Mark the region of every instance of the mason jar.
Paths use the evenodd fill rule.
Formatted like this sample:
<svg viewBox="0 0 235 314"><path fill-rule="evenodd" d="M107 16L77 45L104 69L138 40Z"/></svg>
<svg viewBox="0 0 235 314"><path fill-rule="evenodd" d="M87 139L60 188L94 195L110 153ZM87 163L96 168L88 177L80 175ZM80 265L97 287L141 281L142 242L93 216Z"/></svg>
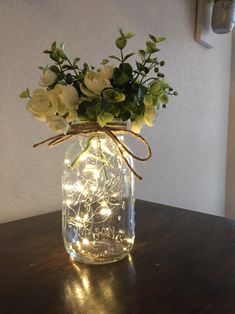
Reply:
<svg viewBox="0 0 235 314"><path fill-rule="evenodd" d="M133 162L132 157L125 153L121 154L117 144L106 133L95 133L87 135L79 135L75 141L69 146L65 154L63 175L62 178L62 194L63 198L62 215L63 237L65 247L72 260L90 264L100 264L111 263L123 259L131 250L133 246L135 237L134 185L134 177L124 158L133 166ZM120 134L117 138L124 143L124 136Z"/></svg>

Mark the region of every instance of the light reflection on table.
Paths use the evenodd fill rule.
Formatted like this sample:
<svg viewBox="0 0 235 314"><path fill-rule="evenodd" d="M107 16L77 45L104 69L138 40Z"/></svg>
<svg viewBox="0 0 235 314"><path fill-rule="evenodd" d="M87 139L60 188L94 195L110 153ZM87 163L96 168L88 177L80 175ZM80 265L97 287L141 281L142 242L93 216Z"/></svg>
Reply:
<svg viewBox="0 0 235 314"><path fill-rule="evenodd" d="M97 313L101 314L106 313L121 313L125 306L122 301L122 297L120 293L123 289L127 282L134 283L136 273L134 264L131 255L127 255L129 256L118 264L122 263L123 270L127 275L124 281L122 276L120 276L120 267L115 267L114 263L112 268L108 265L85 265L72 262L71 263L73 267L65 282L64 289L65 298L69 313Z"/></svg>

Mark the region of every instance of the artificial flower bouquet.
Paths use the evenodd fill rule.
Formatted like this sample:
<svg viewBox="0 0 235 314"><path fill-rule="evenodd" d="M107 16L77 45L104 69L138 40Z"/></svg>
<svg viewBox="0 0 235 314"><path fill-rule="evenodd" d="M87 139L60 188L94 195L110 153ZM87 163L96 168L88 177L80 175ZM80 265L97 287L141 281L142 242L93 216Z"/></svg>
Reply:
<svg viewBox="0 0 235 314"><path fill-rule="evenodd" d="M46 122L49 127L54 131L66 134L73 126L82 125L86 122L91 122L96 123L102 128L114 121L119 122L131 121L131 130L136 133L139 133L143 125L152 126L160 108L165 108L168 103L169 95L177 95L177 92L165 82L164 75L161 70L165 63L154 56L159 50L159 44L166 38L149 35L149 39L143 49L138 50L138 59L133 62L129 62L135 53L124 54L124 49L129 41L134 35L131 33L125 33L120 28L120 36L116 39L115 44L119 51L119 55L112 55L102 61L100 67L96 69L95 67L86 63L81 64L80 58L76 57L73 61L69 59L64 49L64 44L57 45L55 41L49 50L45 50L44 53L48 54L53 63L44 67L38 67L42 72L40 84L40 88L34 90L31 94L28 88L20 94L20 98L29 98L27 108L37 120ZM116 65L109 65L110 59L118 64Z"/></svg>

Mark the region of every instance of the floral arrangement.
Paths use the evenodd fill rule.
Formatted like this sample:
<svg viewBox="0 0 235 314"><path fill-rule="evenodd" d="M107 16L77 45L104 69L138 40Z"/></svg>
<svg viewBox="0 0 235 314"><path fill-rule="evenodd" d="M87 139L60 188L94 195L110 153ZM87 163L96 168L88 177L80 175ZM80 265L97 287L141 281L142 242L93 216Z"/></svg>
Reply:
<svg viewBox="0 0 235 314"><path fill-rule="evenodd" d="M124 54L124 50L129 40L135 35L131 33L125 33L120 29L120 36L116 39L115 44L119 51L119 55L112 55L102 61L101 65L98 69L86 63L82 64L80 58L76 57L72 62L65 52L63 44L58 45L55 41L49 50L42 51L47 54L54 63L45 67L39 67L42 72L40 84L40 88L34 90L31 94L28 88L20 94L20 98L29 98L27 108L37 120L46 122L49 127L54 131L65 134L75 125L80 125L85 122L91 122L98 123L99 127L104 128L108 123L117 122L131 121L131 130L136 133L139 133L143 125L153 126L156 117L160 108L165 108L168 103L169 95L177 95L176 91L166 83L161 69L165 63L153 55L159 51L159 44L166 39L163 37L157 37L150 35L145 47L137 51L139 58L135 62L135 67L128 62L136 53ZM110 60L117 62L117 65L109 65Z"/></svg>

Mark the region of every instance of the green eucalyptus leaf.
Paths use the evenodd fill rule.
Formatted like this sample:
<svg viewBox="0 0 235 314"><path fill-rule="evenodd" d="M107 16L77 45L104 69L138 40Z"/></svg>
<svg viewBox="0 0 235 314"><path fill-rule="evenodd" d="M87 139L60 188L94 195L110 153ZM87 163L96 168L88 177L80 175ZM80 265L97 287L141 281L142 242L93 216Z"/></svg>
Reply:
<svg viewBox="0 0 235 314"><path fill-rule="evenodd" d="M97 116L97 121L101 127L103 127L108 123L109 123L113 121L114 117L111 113L105 112L103 112Z"/></svg>
<svg viewBox="0 0 235 314"><path fill-rule="evenodd" d="M123 108L125 109L124 112L127 110L128 111L131 113L135 113L136 111L136 104L134 102L130 101L125 101L122 105Z"/></svg>
<svg viewBox="0 0 235 314"><path fill-rule="evenodd" d="M50 58L55 61L58 62L60 61L60 50L56 48L55 47L52 51L51 55L50 53Z"/></svg>
<svg viewBox="0 0 235 314"><path fill-rule="evenodd" d="M64 64L62 67L63 70L71 70L75 67L68 64Z"/></svg>
<svg viewBox="0 0 235 314"><path fill-rule="evenodd" d="M136 54L134 53L129 53L131 54L127 54L124 58L123 61L125 61L132 56Z"/></svg>
<svg viewBox="0 0 235 314"><path fill-rule="evenodd" d="M140 72L144 71L144 72L148 69L144 64L137 62L136 63L137 68Z"/></svg>
<svg viewBox="0 0 235 314"><path fill-rule="evenodd" d="M71 73L67 73L65 76L66 83L70 85L73 83L73 77Z"/></svg>
<svg viewBox="0 0 235 314"><path fill-rule="evenodd" d="M131 115L132 114L128 111L124 112L123 112L118 115L118 118L122 120L122 121L126 121L130 119Z"/></svg>
<svg viewBox="0 0 235 314"><path fill-rule="evenodd" d="M121 111L119 104L118 105L114 105L111 111L114 116L114 117L118 117Z"/></svg>
<svg viewBox="0 0 235 314"><path fill-rule="evenodd" d="M105 89L102 93L104 99L108 102L112 102L116 103L117 102L121 102L125 100L125 94L115 89L110 88L106 88L108 89Z"/></svg>
<svg viewBox="0 0 235 314"><path fill-rule="evenodd" d="M168 89L169 88L169 84L164 82L162 82L162 86L164 90Z"/></svg>
<svg viewBox="0 0 235 314"><path fill-rule="evenodd" d="M102 65L106 65L109 61L108 59L103 59L101 63Z"/></svg>
<svg viewBox="0 0 235 314"><path fill-rule="evenodd" d="M30 94L28 87L26 90L20 93L19 97L22 98L30 98L31 97Z"/></svg>
<svg viewBox="0 0 235 314"><path fill-rule="evenodd" d="M112 55L110 56L109 57L109 58L117 60L120 62L121 62L121 59L116 56Z"/></svg>
<svg viewBox="0 0 235 314"><path fill-rule="evenodd" d="M124 49L127 43L127 39L124 37L119 37L115 42L115 43L118 49L119 48L120 50Z"/></svg>
<svg viewBox="0 0 235 314"><path fill-rule="evenodd" d="M90 106L90 101L84 100L86 101L84 101L79 104L78 111L78 115L81 116L79 115L84 115L86 112L88 106Z"/></svg>
<svg viewBox="0 0 235 314"><path fill-rule="evenodd" d="M68 59L66 55L63 51L58 49L58 54L62 60L67 60Z"/></svg>
<svg viewBox="0 0 235 314"><path fill-rule="evenodd" d="M154 35L150 34L149 35L150 39L155 43L157 43L157 39Z"/></svg>
<svg viewBox="0 0 235 314"><path fill-rule="evenodd" d="M152 96L153 105L156 106L160 105L159 104L158 97L156 96Z"/></svg>
<svg viewBox="0 0 235 314"><path fill-rule="evenodd" d="M126 39L129 39L133 37L134 35L134 33L128 32L123 34Z"/></svg>
<svg viewBox="0 0 235 314"><path fill-rule="evenodd" d="M142 100L148 92L148 88L145 86L143 85L139 87L138 92L138 96L140 100Z"/></svg>
<svg viewBox="0 0 235 314"><path fill-rule="evenodd" d="M168 95L164 93L162 94L160 94L158 98L159 98L159 99L162 103L167 104L169 101Z"/></svg>
<svg viewBox="0 0 235 314"><path fill-rule="evenodd" d="M165 41L166 38L164 37L157 37L156 40L157 43L159 43L163 41Z"/></svg>
<svg viewBox="0 0 235 314"><path fill-rule="evenodd" d="M53 65L49 67L50 70L56 73L60 73L60 69L55 65Z"/></svg>
<svg viewBox="0 0 235 314"><path fill-rule="evenodd" d="M78 57L76 57L73 61L73 66L75 66L81 59Z"/></svg>
<svg viewBox="0 0 235 314"><path fill-rule="evenodd" d="M133 70L130 64L128 63L121 63L119 66L119 68L121 72L127 74L130 78L132 75Z"/></svg>
<svg viewBox="0 0 235 314"><path fill-rule="evenodd" d="M53 52L56 48L56 42L53 42L51 46L51 51Z"/></svg>
<svg viewBox="0 0 235 314"><path fill-rule="evenodd" d="M130 80L130 78L127 73L126 73L122 71L118 68L115 68L113 72L113 78L114 84L121 85L125 84L126 83Z"/></svg>
<svg viewBox="0 0 235 314"><path fill-rule="evenodd" d="M143 63L145 60L145 51L143 50L138 50L139 55Z"/></svg>
<svg viewBox="0 0 235 314"><path fill-rule="evenodd" d="M162 85L163 83L159 80L156 81L150 85L150 93L151 95L156 96L160 94L163 88Z"/></svg>
<svg viewBox="0 0 235 314"><path fill-rule="evenodd" d="M160 51L158 50L160 49L156 48L156 44L153 42L147 41L149 42L146 42L147 49L145 50L149 53L152 53Z"/></svg>
<svg viewBox="0 0 235 314"><path fill-rule="evenodd" d="M87 107L87 114L90 120L92 121L96 121L97 114L96 109L97 108L93 105L91 105Z"/></svg>

